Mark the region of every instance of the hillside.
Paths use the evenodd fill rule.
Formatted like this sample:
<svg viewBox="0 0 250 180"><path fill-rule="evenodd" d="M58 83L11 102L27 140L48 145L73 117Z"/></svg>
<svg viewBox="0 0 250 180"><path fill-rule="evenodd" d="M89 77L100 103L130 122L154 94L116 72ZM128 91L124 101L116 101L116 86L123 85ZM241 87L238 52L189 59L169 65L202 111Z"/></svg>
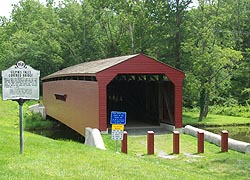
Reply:
<svg viewBox="0 0 250 180"><path fill-rule="evenodd" d="M99 150L76 142L71 141L55 140L27 132L24 133L25 139L24 150L24 154L19 155L19 140L18 109L17 103L9 101L0 101L0 179L82 179L156 179L243 179L247 179L250 171L250 156L233 151L226 153L220 153L220 148L209 143L205 143L205 153L197 156L196 151L196 139L185 135L181 135L181 155L171 156L172 148L172 135L163 135L155 137L155 155L150 156L146 155L146 136L129 136L129 143L128 145L129 151L128 155L115 153L114 142L110 140L110 135L103 135L107 149L106 151ZM164 156L165 158L158 157L159 154ZM25 109L28 107L26 103Z"/></svg>

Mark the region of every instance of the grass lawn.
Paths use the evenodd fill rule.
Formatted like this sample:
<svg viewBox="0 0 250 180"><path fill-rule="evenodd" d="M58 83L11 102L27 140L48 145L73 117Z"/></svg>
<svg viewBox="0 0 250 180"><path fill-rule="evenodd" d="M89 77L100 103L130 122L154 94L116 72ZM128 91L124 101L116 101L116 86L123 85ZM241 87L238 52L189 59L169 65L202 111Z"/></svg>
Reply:
<svg viewBox="0 0 250 180"><path fill-rule="evenodd" d="M155 155L146 155L146 136L128 136L128 154L119 154L115 152L115 141L112 141L110 135L103 135L107 150L104 151L93 148L80 143L70 141L54 140L41 136L27 132L24 133L24 154L19 155L19 140L18 109L17 103L9 101L0 101L0 179L28 179L86 179L90 180L103 179L103 180L110 179L141 179L145 180L160 179L221 179L249 179L250 169L250 155L236 152L231 150L227 153L220 153L220 148L210 143L205 143L205 153L197 156L196 138L185 135L181 135L181 151L179 155L172 155L172 134L155 136ZM25 103L25 109L27 109L27 103ZM164 157L157 157L161 155Z"/></svg>
<svg viewBox="0 0 250 180"><path fill-rule="evenodd" d="M208 116L201 121L203 122L198 122L199 116L199 114L198 113L190 112L184 112L183 115L183 124L184 126L188 124L190 125L203 126L212 126L231 125L250 125L250 118L239 117L220 115L208 114Z"/></svg>

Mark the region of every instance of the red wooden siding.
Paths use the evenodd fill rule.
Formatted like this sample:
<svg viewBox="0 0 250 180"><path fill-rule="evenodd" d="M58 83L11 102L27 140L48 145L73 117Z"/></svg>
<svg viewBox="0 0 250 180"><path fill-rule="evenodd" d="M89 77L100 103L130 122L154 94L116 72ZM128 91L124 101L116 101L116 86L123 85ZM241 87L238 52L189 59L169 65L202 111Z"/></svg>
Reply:
<svg viewBox="0 0 250 180"><path fill-rule="evenodd" d="M175 124L176 128L180 128L182 125L182 84L184 77L184 73L169 66L146 56L141 54L117 65L111 67L101 72L97 73L96 77L99 84L99 126L100 130L106 130L107 126L107 100L106 87L111 80L118 74L165 74L168 78L175 86L175 105L174 109L175 117Z"/></svg>
<svg viewBox="0 0 250 180"><path fill-rule="evenodd" d="M176 82L175 87L175 101L174 106L175 106L174 110L175 118L175 127L177 128L181 128L182 126L182 84L177 84Z"/></svg>

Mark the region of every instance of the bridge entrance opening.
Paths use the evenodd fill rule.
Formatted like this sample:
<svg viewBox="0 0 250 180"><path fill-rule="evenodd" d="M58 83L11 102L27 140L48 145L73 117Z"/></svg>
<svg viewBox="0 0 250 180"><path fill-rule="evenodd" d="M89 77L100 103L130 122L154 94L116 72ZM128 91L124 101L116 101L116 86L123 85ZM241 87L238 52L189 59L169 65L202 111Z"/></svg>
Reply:
<svg viewBox="0 0 250 180"><path fill-rule="evenodd" d="M174 124L174 86L172 82L168 80L166 76L162 74L119 74L108 84L107 89L107 120L110 125L110 117L111 111L120 111L127 112L127 127L150 126L159 126L161 123Z"/></svg>

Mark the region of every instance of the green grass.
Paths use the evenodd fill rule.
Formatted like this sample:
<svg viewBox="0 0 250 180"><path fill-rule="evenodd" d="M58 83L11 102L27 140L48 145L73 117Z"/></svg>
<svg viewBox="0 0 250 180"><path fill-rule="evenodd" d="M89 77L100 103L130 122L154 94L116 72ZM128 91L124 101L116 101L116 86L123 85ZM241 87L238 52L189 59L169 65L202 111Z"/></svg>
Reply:
<svg viewBox="0 0 250 180"><path fill-rule="evenodd" d="M46 129L53 128L54 124L55 124L54 122L50 120L44 119L40 113L36 113L28 112L30 113L26 113L26 115L24 117L24 128L25 130L29 130Z"/></svg>
<svg viewBox="0 0 250 180"><path fill-rule="evenodd" d="M77 142L53 140L45 137L30 133L25 131L24 153L20 156L19 151L19 142L18 107L17 103L9 101L0 101L0 179L29 179L86 179L90 180L103 179L141 179L145 180L150 179L203 179L249 179L250 167L250 155L236 152L231 150L227 153L220 153L220 148L210 143L205 143L205 153L200 155L201 157L190 157L185 154L196 155L196 138L185 135L181 135L181 154L174 155L174 159L161 158L157 155L164 153L171 157L172 149L172 134L155 136L155 155L146 155L146 136L128 136L128 154L117 154L115 151L115 141L112 141L110 135L103 135L107 150L104 151L93 148ZM24 109L28 109L26 103Z"/></svg>
<svg viewBox="0 0 250 180"><path fill-rule="evenodd" d="M187 124L199 126L213 126L232 125L250 125L250 118L240 117L229 116L221 115L208 114L208 116L201 121L203 122L198 122L198 120L199 114L194 112L184 112L183 115L183 125L187 125Z"/></svg>

